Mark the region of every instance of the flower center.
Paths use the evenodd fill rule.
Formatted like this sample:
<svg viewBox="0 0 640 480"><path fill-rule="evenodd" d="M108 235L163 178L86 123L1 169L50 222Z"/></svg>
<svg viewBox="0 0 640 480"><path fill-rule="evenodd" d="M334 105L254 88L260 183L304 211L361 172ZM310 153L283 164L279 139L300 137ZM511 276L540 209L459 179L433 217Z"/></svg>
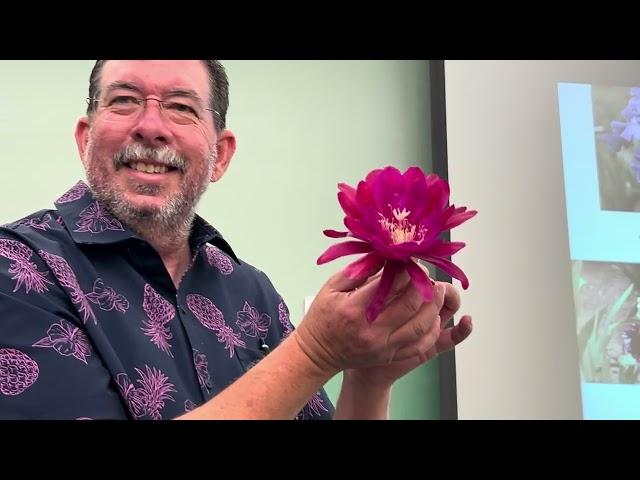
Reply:
<svg viewBox="0 0 640 480"><path fill-rule="evenodd" d="M392 210L394 218L390 220L381 213L379 213L380 218L379 223L389 234L394 245L409 242L421 243L426 237L427 231L426 227L412 224L407 219L411 212L404 209L401 211L397 208Z"/></svg>

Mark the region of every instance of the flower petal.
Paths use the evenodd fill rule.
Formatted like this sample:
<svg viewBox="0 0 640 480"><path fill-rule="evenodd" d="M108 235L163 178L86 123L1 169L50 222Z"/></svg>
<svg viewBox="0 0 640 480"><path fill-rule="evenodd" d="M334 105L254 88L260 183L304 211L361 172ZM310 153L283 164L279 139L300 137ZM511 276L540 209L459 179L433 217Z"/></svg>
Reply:
<svg viewBox="0 0 640 480"><path fill-rule="evenodd" d="M454 206L450 206L445 212L445 216L449 215L445 222L444 229L445 230L451 229L460 225L477 214L476 210L467 211L466 207L455 208ZM452 213L449 214L449 210L453 207Z"/></svg>
<svg viewBox="0 0 640 480"><path fill-rule="evenodd" d="M323 230L323 234L328 237L333 238L343 238L348 236L350 232L340 232L335 230L327 229L328 230Z"/></svg>
<svg viewBox="0 0 640 480"><path fill-rule="evenodd" d="M425 200L425 194L427 191L427 184L424 176L408 181L404 197L402 203L404 204L401 206L411 212L408 219L411 223L418 223L421 221L424 212L428 206L428 204Z"/></svg>
<svg viewBox="0 0 640 480"><path fill-rule="evenodd" d="M408 184L412 183L416 181L420 181L424 182L426 187L426 177L423 170L417 166L411 166L402 175L405 183Z"/></svg>
<svg viewBox="0 0 640 480"><path fill-rule="evenodd" d="M427 218L428 218L434 215L441 215L449 200L449 188L448 183L441 179L437 179L427 190L424 202L427 207L425 211Z"/></svg>
<svg viewBox="0 0 640 480"><path fill-rule="evenodd" d="M356 196L357 192L355 188L345 183L339 183L338 186L340 192L344 194L347 198L349 200L354 204L356 204Z"/></svg>
<svg viewBox="0 0 640 480"><path fill-rule="evenodd" d="M365 182L361 181L358 185L357 192L357 202L361 215L362 220L368 225L372 225L376 223L378 218L378 212L379 210L376 201L369 185Z"/></svg>
<svg viewBox="0 0 640 480"><path fill-rule="evenodd" d="M390 210L401 207L401 199L404 194L405 188L405 182L403 176L399 170L392 166L388 166L381 171L379 175L375 176L367 175L367 182L373 193L378 207L383 214L389 218L392 214Z"/></svg>
<svg viewBox="0 0 640 480"><path fill-rule="evenodd" d="M453 255L466 246L465 242L441 242L421 252L425 255L436 257L447 257Z"/></svg>
<svg viewBox="0 0 640 480"><path fill-rule="evenodd" d="M372 252L348 265L345 270L345 276L353 280L355 280L368 277L378 272L384 265L386 260L375 252Z"/></svg>
<svg viewBox="0 0 640 480"><path fill-rule="evenodd" d="M462 270L450 261L442 258L436 257L416 255L421 259L426 261L434 265L450 275L452 277L457 279L461 282L463 289L467 289L469 285L469 282L466 276Z"/></svg>
<svg viewBox="0 0 640 480"><path fill-rule="evenodd" d="M353 198L341 191L337 196L339 202L344 212L348 215L357 218L361 217L360 209L359 211L354 194Z"/></svg>
<svg viewBox="0 0 640 480"><path fill-rule="evenodd" d="M381 280L379 286L369 304L367 308L367 320L371 323L375 320L384 307L384 303L391 289L396 275L401 269L403 263L390 261L385 264Z"/></svg>
<svg viewBox="0 0 640 480"><path fill-rule="evenodd" d="M343 256L359 253L368 253L374 250L373 248L369 243L357 241L350 241L334 245L328 248L317 260L317 266L331 261Z"/></svg>
<svg viewBox="0 0 640 480"><path fill-rule="evenodd" d="M422 295L426 302L430 302L433 298L433 290L431 280L425 271L418 265L414 261L410 260L405 265L407 271L411 279Z"/></svg>
<svg viewBox="0 0 640 480"><path fill-rule="evenodd" d="M344 217L344 224L348 229L354 236L363 240L369 241L373 235L372 233L363 222L359 220L352 217Z"/></svg>

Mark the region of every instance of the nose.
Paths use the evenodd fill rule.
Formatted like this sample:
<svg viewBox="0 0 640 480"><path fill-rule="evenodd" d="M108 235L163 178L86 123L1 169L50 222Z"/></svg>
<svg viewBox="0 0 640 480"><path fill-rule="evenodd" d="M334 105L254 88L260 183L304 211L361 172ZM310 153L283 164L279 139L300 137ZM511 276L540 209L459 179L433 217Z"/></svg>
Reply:
<svg viewBox="0 0 640 480"><path fill-rule="evenodd" d="M150 97L145 103L144 107L137 120L132 132L132 136L134 140L152 147L162 147L171 143L173 139L173 135L167 121L164 117L159 102Z"/></svg>

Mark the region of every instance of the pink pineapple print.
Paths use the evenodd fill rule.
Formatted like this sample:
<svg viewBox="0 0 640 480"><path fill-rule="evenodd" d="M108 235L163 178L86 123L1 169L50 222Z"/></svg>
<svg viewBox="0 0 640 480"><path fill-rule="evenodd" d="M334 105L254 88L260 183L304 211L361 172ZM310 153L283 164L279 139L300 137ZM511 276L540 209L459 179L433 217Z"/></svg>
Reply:
<svg viewBox="0 0 640 480"><path fill-rule="evenodd" d="M135 369L140 378L136 381L141 385L135 388L126 374L122 373L117 376L117 382L129 406L130 411L135 418L140 418L146 415L155 420L163 420L160 411L164 408L166 400L176 401L168 394L176 391L173 384L168 381L168 377L159 370L145 365L146 373L135 367Z"/></svg>
<svg viewBox="0 0 640 480"><path fill-rule="evenodd" d="M169 341L173 337L169 329L168 324L175 316L175 309L172 304L157 293L149 284L145 284L143 302L143 309L148 319L143 321L145 327L141 327L143 332L151 338L151 342L155 344L158 348L173 358Z"/></svg>
<svg viewBox="0 0 640 480"><path fill-rule="evenodd" d="M218 268L223 275L230 275L233 271L233 265L230 259L216 247L212 245L206 245L206 253L208 260L209 264Z"/></svg>
<svg viewBox="0 0 640 480"><path fill-rule="evenodd" d="M36 382L39 374L39 368L36 362L26 354L19 350L11 348L0 348L0 394L14 396L22 393Z"/></svg>
<svg viewBox="0 0 640 480"><path fill-rule="evenodd" d="M126 373L121 373L115 378L129 406L129 409L135 418L140 418L146 415L150 417L154 420L163 420L160 411L164 408L166 400L176 401L169 393L177 391L166 375L159 370L145 365L145 373L137 367L135 370L140 378L137 380L140 385L139 387L134 387Z"/></svg>
<svg viewBox="0 0 640 480"><path fill-rule="evenodd" d="M97 321L90 304L80 286L74 273L65 259L59 256L47 252L43 250L39 250L39 254L52 271L60 284L64 287L70 290L71 299L74 304L79 305L79 310L83 315L83 320L86 324L87 319L91 318L97 325Z"/></svg>
<svg viewBox="0 0 640 480"><path fill-rule="evenodd" d="M261 314L255 307L250 306L250 304L245 301L242 311L237 312L237 318L236 323L242 332L243 331L247 336L254 337L265 338L269 327L271 323L271 319L270 316L264 313Z"/></svg>
<svg viewBox="0 0 640 480"><path fill-rule="evenodd" d="M134 387L126 373L121 373L116 376L116 381L123 395L131 413L136 419L143 417L146 413L142 391L141 389Z"/></svg>
<svg viewBox="0 0 640 480"><path fill-rule="evenodd" d="M27 294L32 290L38 293L42 293L49 290L45 284L54 284L45 277L48 272L39 272L36 265L30 261L34 251L20 242L14 240L4 239L0 239L0 256L7 258L13 262L9 267L8 272L13 275L12 279L17 281L13 292L16 292L23 284Z"/></svg>
<svg viewBox="0 0 640 480"><path fill-rule="evenodd" d="M77 228L74 232L82 233L85 232L97 234L107 230L119 231L123 231L124 229L120 221L115 218L110 214L97 202L94 202L81 211L79 215L80 219L77 223Z"/></svg>
<svg viewBox="0 0 640 480"><path fill-rule="evenodd" d="M168 394L171 392L176 392L172 383L168 382L168 378L159 370L146 366L146 374L139 369L135 369L139 375L138 383L140 383L143 394L142 396L148 415L155 420L161 420L162 418L160 411L164 408L166 400L176 401Z"/></svg>
<svg viewBox="0 0 640 480"><path fill-rule="evenodd" d="M239 334L235 333L225 322L222 312L214 305L212 301L205 297L197 294L189 294L187 297L187 304L189 309L204 327L216 332L219 342L225 343L225 349L229 350L230 358L235 354L235 347L245 347L245 342L240 338Z"/></svg>
<svg viewBox="0 0 640 480"><path fill-rule="evenodd" d="M51 219L51 215L47 213L40 219L36 218L26 219L18 222L19 225L23 225L28 226L32 228L40 230L45 231L50 227L49 222Z"/></svg>
<svg viewBox="0 0 640 480"><path fill-rule="evenodd" d="M330 411L324 406L324 402L321 397L319 393L315 393L312 397L295 419L304 420L314 416L321 416L321 410L325 412Z"/></svg>
<svg viewBox="0 0 640 480"><path fill-rule="evenodd" d="M84 182L80 181L73 187L63 195L54 202L57 204L62 204L72 202L77 200L81 198L85 195L88 190L88 186Z"/></svg>
<svg viewBox="0 0 640 480"><path fill-rule="evenodd" d="M283 332L283 338L288 336L293 330L293 326L290 320L289 311L285 303L281 301L278 306L279 320L284 329Z"/></svg>
<svg viewBox="0 0 640 480"><path fill-rule="evenodd" d="M47 336L32 345L35 347L52 348L58 352L61 356L71 356L87 364L86 356L90 356L90 348L88 340L84 332L69 322L61 319L58 323L54 323L47 331Z"/></svg>

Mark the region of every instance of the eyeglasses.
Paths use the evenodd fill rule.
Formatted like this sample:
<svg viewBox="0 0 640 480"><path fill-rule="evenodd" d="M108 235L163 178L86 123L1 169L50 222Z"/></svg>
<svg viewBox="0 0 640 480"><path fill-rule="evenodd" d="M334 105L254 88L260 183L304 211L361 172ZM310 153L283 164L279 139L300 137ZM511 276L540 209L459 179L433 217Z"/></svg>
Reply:
<svg viewBox="0 0 640 480"><path fill-rule="evenodd" d="M161 111L167 119L176 124L184 125L200 123L202 118L201 108L195 102L188 99L172 100L162 100L154 98L142 98L130 95L117 95L104 100L100 100L96 98L87 97L87 103L95 102L103 105L103 108L111 113L129 118L137 118L144 110L148 101L153 100L158 102ZM219 117L220 115L218 111L208 108L203 109L212 112Z"/></svg>

